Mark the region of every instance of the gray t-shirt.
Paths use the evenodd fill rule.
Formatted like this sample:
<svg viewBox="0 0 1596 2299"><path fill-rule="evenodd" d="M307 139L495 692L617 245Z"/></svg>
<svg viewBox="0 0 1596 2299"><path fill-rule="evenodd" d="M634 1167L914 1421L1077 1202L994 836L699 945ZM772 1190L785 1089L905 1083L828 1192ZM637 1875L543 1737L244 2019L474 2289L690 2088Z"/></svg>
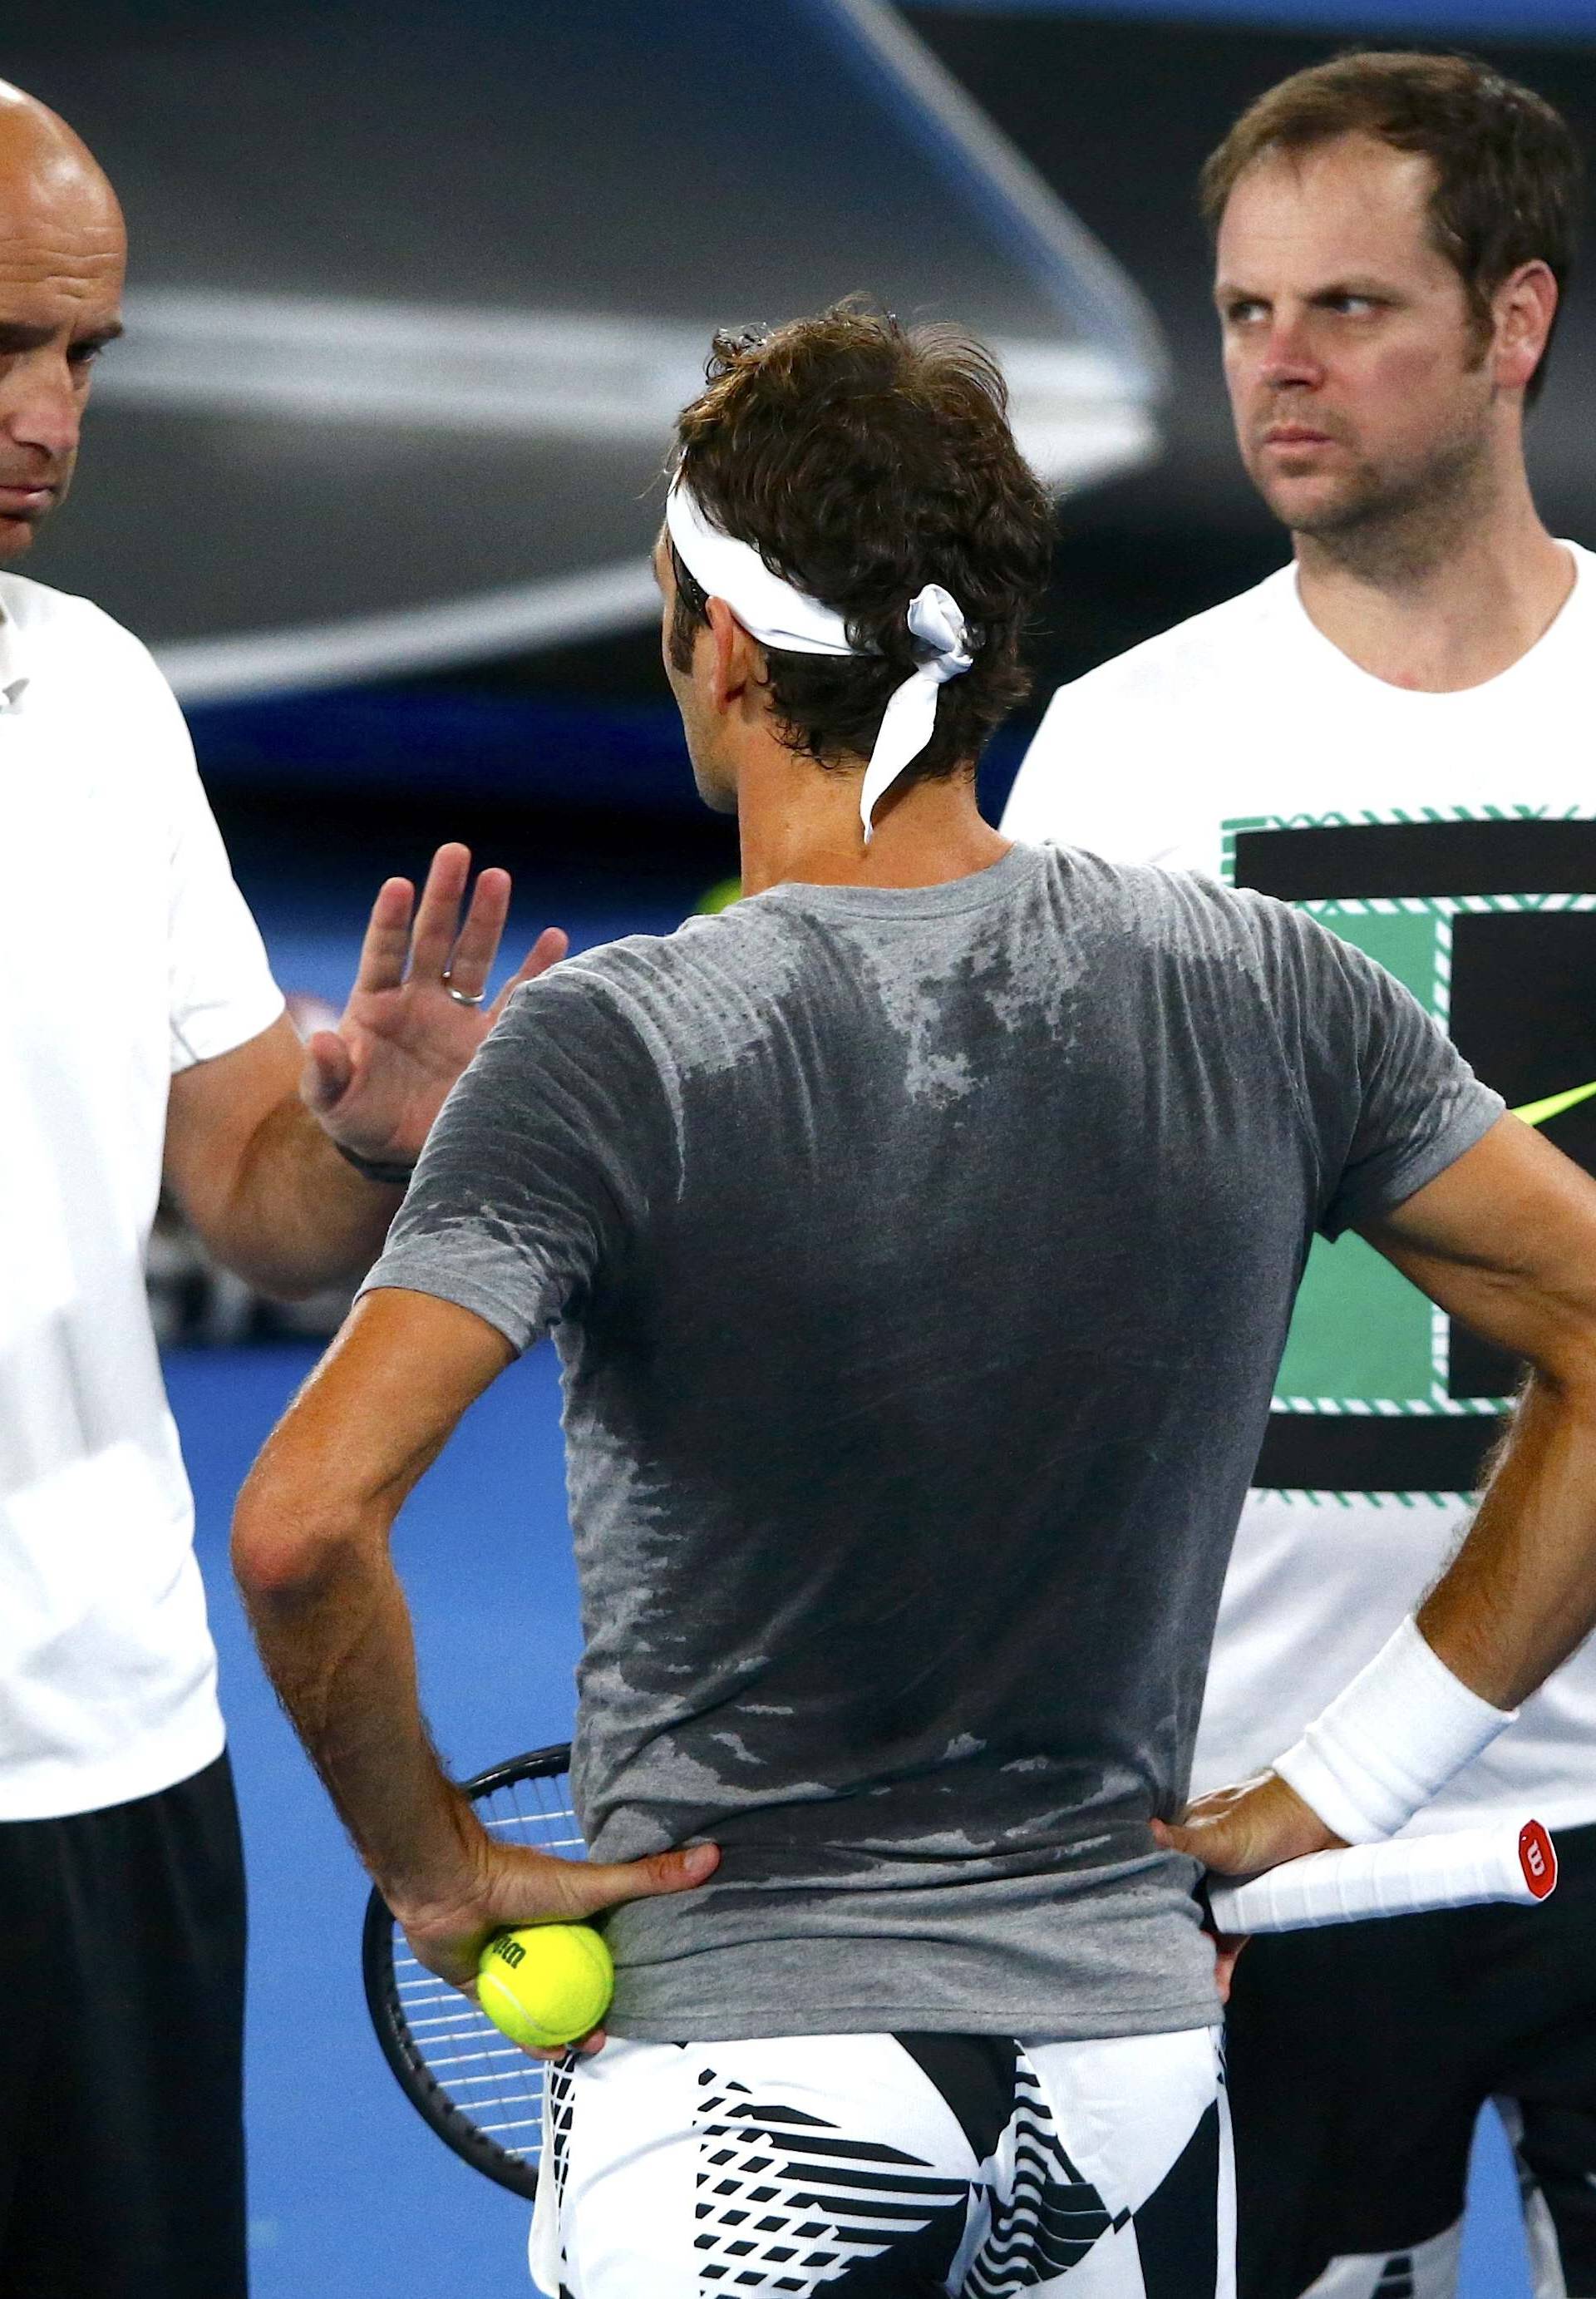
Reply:
<svg viewBox="0 0 1596 2299"><path fill-rule="evenodd" d="M1220 1583L1310 1239L1397 1205L1477 1141L1501 1110L1403 988L1299 911L1192 877L1021 846L987 871L922 891L783 885L662 939L636 937L585 953L518 992L441 1116L372 1285L407 1287L464 1305L522 1348L552 1327L563 1365L569 1485L586 1636L573 1775L594 1855L619 1861L702 1836L724 1848L707 1888L616 1912L615 2033L676 2040L900 2028L1096 2038L1206 2024L1217 2004L1187 1860L1155 1849L1146 1822L1181 1805Z"/></svg>

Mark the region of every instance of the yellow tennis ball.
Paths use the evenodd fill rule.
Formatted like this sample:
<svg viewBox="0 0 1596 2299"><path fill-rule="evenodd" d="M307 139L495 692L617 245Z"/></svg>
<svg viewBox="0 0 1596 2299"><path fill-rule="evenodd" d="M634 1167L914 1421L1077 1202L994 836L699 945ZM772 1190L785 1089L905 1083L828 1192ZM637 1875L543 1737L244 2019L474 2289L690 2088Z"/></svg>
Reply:
<svg viewBox="0 0 1596 2299"><path fill-rule="evenodd" d="M500 1931L490 1938L478 1960L478 1999L484 2011L506 2037L525 2048L558 2049L583 2036L601 2022L613 1994L615 1967L601 1935L588 1925L551 1923Z"/></svg>

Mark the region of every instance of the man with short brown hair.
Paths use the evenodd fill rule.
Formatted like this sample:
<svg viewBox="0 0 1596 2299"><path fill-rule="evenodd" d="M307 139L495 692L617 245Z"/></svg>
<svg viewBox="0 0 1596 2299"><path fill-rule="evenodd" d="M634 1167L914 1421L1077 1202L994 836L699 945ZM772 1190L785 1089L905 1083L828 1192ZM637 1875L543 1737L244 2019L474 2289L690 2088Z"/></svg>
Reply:
<svg viewBox="0 0 1596 2299"><path fill-rule="evenodd" d="M1565 120L1544 98L1465 56L1379 50L1347 54L1291 76L1251 104L1204 164L1199 186L1203 213L1217 237L1231 198L1244 178L1258 164L1301 166L1347 137L1363 137L1426 163L1425 209L1429 241L1462 280L1471 328L1483 358L1495 338L1497 291L1520 266L1544 264L1560 297L1572 269L1580 228L1584 171L1579 150ZM1554 298L1538 361L1525 386L1525 403L1534 405L1543 387L1558 312Z"/></svg>
<svg viewBox="0 0 1596 2299"><path fill-rule="evenodd" d="M1465 57L1379 52L1338 57L1269 89L1238 121L1204 170L1225 369L1244 467L1293 539L1294 565L1059 692L1021 771L1004 826L1286 897L1396 972L1517 1110L1589 1169L1596 1166L1596 796L1588 731L1596 641L1596 560L1547 533L1530 494L1522 444L1573 254L1582 170L1567 126L1541 97ZM1240 1963L1229 2014L1244 2299L1293 2299L1309 2285L1352 2299L1382 2289L1444 2295L1455 2280L1471 2132L1483 2099L1502 2094L1517 2143L1540 2288L1596 2294L1596 1656L1584 1652L1529 1703L1518 1725L1410 1824L1427 1830L1534 1812L1559 1830L1564 1880L1556 1906L1527 1926L1508 1911L1462 1913L1254 1942ZM1206 1789L1253 1771L1372 1652L1445 1563L1521 1370L1352 1241L1314 1243L1225 1592L1194 1779Z"/></svg>

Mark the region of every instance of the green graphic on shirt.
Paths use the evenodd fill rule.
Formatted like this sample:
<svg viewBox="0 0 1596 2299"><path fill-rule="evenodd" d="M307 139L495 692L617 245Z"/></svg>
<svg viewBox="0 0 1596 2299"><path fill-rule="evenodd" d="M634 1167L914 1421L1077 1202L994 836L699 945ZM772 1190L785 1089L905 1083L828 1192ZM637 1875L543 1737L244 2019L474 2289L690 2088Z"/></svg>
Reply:
<svg viewBox="0 0 1596 2299"><path fill-rule="evenodd" d="M1432 1346L1432 1308L1429 1301L1361 1238L1349 1232L1333 1244L1315 1238L1278 1379L1278 1402L1296 1410L1347 1410L1364 1400L1388 1399L1410 1409L1430 1402L1435 1376Z"/></svg>
<svg viewBox="0 0 1596 2299"><path fill-rule="evenodd" d="M1493 810L1249 818L1224 826L1225 876L1291 901L1391 971L1447 1031L1485 1083L1588 1170L1596 1170L1596 819L1520 806ZM1398 1492L1468 1481L1460 1473L1414 1474L1413 1463L1439 1457L1434 1447L1395 1444L1400 1423L1476 1420L1482 1446L1513 1391L1520 1368L1451 1322L1358 1236L1313 1242L1276 1386L1275 1415L1353 1418L1385 1421L1393 1432L1377 1475L1369 1444L1326 1448L1358 1475L1281 1474L1261 1481Z"/></svg>
<svg viewBox="0 0 1596 2299"><path fill-rule="evenodd" d="M1407 1409L1430 1405L1435 1378L1432 1305L1362 1238L1348 1232L1334 1244L1315 1238L1277 1383L1278 1397L1300 1409L1348 1410L1365 1400L1388 1400ZM1401 911L1375 912L1363 906L1317 901L1307 906L1321 923L1386 967L1433 1014L1444 1006L1448 921L1428 903Z"/></svg>

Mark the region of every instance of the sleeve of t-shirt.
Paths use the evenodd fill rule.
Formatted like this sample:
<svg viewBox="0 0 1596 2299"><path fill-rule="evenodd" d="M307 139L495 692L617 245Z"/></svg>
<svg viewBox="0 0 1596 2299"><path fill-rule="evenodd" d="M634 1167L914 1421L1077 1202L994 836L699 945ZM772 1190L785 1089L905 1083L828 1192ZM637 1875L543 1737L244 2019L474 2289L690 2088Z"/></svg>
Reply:
<svg viewBox="0 0 1596 2299"><path fill-rule="evenodd" d="M229 1051L269 1028L284 1010L284 1000L273 977L259 931L233 877L223 843L199 778L191 742L181 712L153 664L148 664L153 742L167 765L170 836L168 928L170 1065L173 1074Z"/></svg>
<svg viewBox="0 0 1596 2299"><path fill-rule="evenodd" d="M401 1287L454 1302L493 1325L517 1349L524 1349L589 1296L634 1236L674 1152L668 1106L655 1060L608 988L574 962L520 989L443 1106L379 1261L361 1291Z"/></svg>
<svg viewBox="0 0 1596 2299"><path fill-rule="evenodd" d="M1502 1097L1484 1085L1418 1000L1382 966L1302 913L1258 896L1249 898L1281 954L1277 1007L1297 1040L1297 1062L1307 1114L1320 1158L1320 1209L1318 1226L1329 1239L1397 1208L1475 1146L1504 1112Z"/></svg>

